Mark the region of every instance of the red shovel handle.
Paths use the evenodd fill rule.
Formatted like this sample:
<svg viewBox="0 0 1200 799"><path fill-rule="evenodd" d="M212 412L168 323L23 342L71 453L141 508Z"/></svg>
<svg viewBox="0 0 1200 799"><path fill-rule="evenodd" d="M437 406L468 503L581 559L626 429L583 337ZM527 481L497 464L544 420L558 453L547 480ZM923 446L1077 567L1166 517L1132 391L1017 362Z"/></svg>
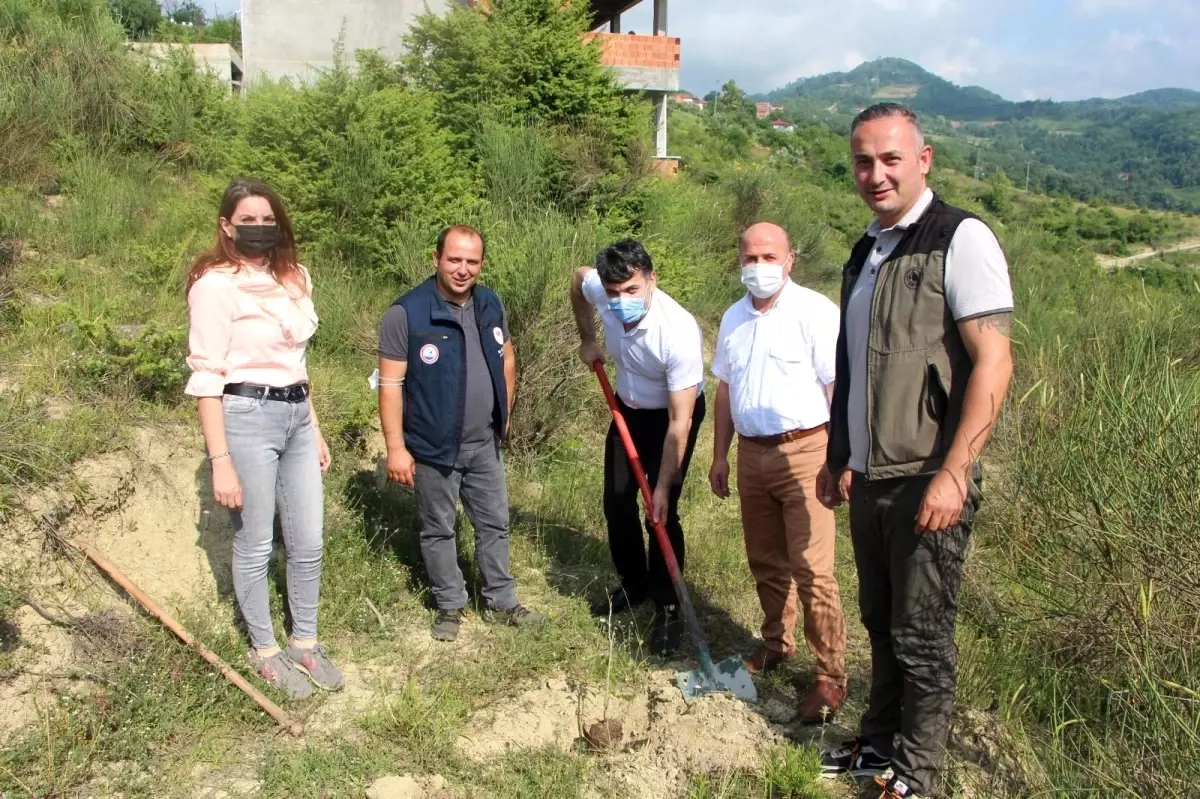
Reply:
<svg viewBox="0 0 1200 799"><path fill-rule="evenodd" d="M685 624L698 652L702 672L713 685L719 683L707 645L701 633L696 615L686 585L683 580L665 525L665 519L653 518L652 522L655 534L684 617ZM645 472L623 416L619 410L616 398L601 361L597 360L591 365L599 380L631 467L637 480L647 507L653 517L653 496Z"/></svg>
<svg viewBox="0 0 1200 799"><path fill-rule="evenodd" d="M626 423L618 408L615 395L601 361L594 361L592 366L598 377L631 467L637 480L647 508L653 515L653 494ZM654 520L657 527L659 520Z"/></svg>

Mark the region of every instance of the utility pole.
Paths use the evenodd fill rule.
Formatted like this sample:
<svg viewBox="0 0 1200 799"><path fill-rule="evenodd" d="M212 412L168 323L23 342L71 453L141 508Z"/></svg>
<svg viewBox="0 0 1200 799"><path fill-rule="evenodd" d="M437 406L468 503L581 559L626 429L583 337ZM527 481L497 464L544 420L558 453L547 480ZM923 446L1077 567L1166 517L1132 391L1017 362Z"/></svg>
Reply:
<svg viewBox="0 0 1200 799"><path fill-rule="evenodd" d="M1027 169L1025 183L1025 191L1027 194L1029 190L1030 174L1031 161L1027 161Z"/></svg>
<svg viewBox="0 0 1200 799"><path fill-rule="evenodd" d="M972 186L973 190L976 188L982 172L979 161L979 151L977 148L976 153L973 175L973 181Z"/></svg>

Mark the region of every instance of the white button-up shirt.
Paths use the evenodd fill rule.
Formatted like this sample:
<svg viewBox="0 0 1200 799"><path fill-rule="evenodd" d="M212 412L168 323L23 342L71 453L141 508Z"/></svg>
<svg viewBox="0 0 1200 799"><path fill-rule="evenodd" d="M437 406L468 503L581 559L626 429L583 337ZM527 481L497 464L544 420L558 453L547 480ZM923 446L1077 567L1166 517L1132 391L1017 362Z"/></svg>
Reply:
<svg viewBox="0 0 1200 799"><path fill-rule="evenodd" d="M731 412L735 431L744 436L775 435L792 430L814 428L829 421L829 406L826 388L835 378L836 346L840 321L839 306L822 294L795 284L789 280L774 304L765 313L755 310L749 293L725 312L721 323L712 373L729 386Z"/></svg>
<svg viewBox="0 0 1200 799"><path fill-rule="evenodd" d="M603 284L595 270L590 270L584 280L582 290L584 297L597 309L605 331L605 345L616 370L616 392L625 404L634 409L661 409L669 407L669 393L697 386L702 394L704 376L702 339L699 327L693 316L665 292L657 288L652 292L647 312L633 329L626 331L623 323L607 306L608 301Z"/></svg>

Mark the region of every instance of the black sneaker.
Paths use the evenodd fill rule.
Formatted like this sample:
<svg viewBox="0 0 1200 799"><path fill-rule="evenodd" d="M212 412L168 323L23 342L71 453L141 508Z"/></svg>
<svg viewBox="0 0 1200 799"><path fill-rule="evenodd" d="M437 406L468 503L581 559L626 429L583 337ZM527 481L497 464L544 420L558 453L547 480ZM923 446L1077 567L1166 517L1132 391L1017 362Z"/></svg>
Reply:
<svg viewBox="0 0 1200 799"><path fill-rule="evenodd" d="M436 641L452 642L456 640L464 614L463 609L438 609L431 627L431 635Z"/></svg>
<svg viewBox="0 0 1200 799"><path fill-rule="evenodd" d="M519 604L512 608L505 610L492 610L489 614L489 621L519 628L536 627L546 622L546 616L530 611Z"/></svg>
<svg viewBox="0 0 1200 799"><path fill-rule="evenodd" d="M657 606L653 618L650 639L650 649L653 654L660 657L664 657L677 651L681 643L683 624L678 607L674 605L662 606Z"/></svg>
<svg viewBox="0 0 1200 799"><path fill-rule="evenodd" d="M615 616L628 611L646 601L645 597L631 599L626 593L621 586L617 586L607 592L604 599L594 602L591 606L591 612L593 616L605 619L611 614Z"/></svg>
<svg viewBox="0 0 1200 799"><path fill-rule="evenodd" d="M883 774L890 766L890 759L880 755L868 744L859 739L843 742L841 747L821 752L822 778L833 779L845 774L855 778L859 778Z"/></svg>

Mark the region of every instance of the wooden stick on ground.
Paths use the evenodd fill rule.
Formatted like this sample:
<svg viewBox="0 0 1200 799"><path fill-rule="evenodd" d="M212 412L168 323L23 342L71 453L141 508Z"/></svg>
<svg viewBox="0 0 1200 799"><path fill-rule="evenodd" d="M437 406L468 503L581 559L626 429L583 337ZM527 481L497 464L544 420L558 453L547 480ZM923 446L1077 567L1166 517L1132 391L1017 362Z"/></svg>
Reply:
<svg viewBox="0 0 1200 799"><path fill-rule="evenodd" d="M197 640L165 611L95 549L85 542L60 538L88 557L93 563L162 623L185 644L196 650L204 659L217 668L224 677L239 688L274 719L281 727L294 736L303 735L303 725L294 719L264 695L202 643Z"/></svg>

